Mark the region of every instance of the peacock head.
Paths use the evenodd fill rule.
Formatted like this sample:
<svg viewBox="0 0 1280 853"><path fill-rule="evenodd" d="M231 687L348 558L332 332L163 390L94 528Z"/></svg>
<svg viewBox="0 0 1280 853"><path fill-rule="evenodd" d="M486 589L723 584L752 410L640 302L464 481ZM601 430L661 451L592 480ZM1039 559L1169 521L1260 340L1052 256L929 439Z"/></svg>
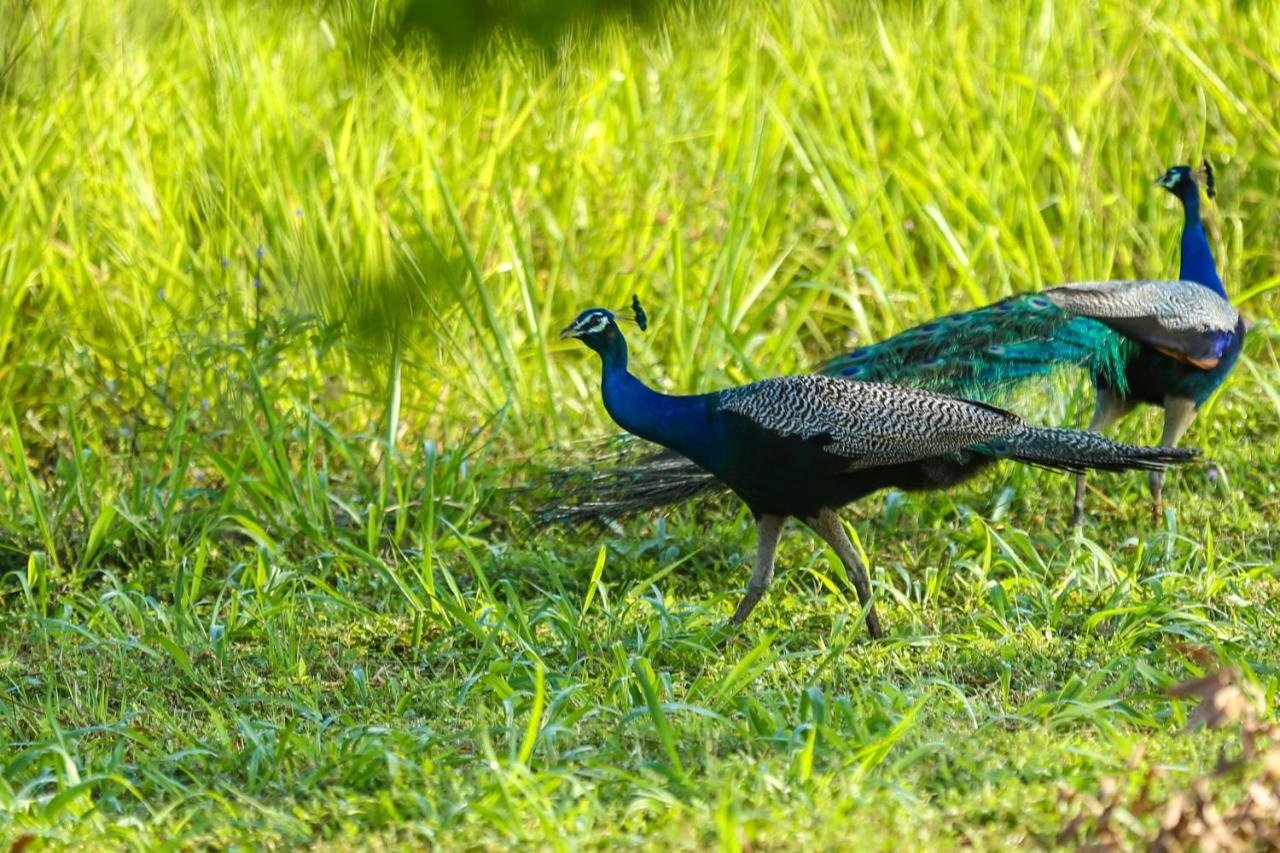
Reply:
<svg viewBox="0 0 1280 853"><path fill-rule="evenodd" d="M1170 168L1154 182L1181 199L1185 199L1196 194L1198 185L1196 178L1198 171L1187 165L1178 165ZM1198 173L1205 179L1209 197L1213 199L1215 192L1212 168L1206 160L1203 168Z"/></svg>
<svg viewBox="0 0 1280 853"><path fill-rule="evenodd" d="M593 308L584 311L569 325L560 332L561 339L578 338L591 349L603 355L616 347L622 336L613 312L602 308Z"/></svg>

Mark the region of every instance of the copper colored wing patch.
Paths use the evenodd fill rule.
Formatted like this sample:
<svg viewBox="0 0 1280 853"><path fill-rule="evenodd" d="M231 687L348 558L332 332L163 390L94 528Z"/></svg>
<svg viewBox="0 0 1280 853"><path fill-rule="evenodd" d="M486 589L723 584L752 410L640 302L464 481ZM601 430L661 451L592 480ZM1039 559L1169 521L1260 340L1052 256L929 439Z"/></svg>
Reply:
<svg viewBox="0 0 1280 853"><path fill-rule="evenodd" d="M1184 353L1158 346L1154 348L1159 352L1177 361L1188 364L1203 370L1211 370L1217 367L1220 361L1219 357L1214 357L1196 358Z"/></svg>

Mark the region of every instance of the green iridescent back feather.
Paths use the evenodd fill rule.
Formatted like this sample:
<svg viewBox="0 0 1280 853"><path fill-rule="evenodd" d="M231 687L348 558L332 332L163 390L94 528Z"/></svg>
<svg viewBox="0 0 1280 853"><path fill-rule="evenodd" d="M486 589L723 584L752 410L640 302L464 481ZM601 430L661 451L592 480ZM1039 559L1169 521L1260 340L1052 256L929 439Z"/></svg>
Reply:
<svg viewBox="0 0 1280 853"><path fill-rule="evenodd" d="M1086 371L1092 379L1101 379L1120 392L1125 388L1125 365L1131 344L1122 336L1097 321L1069 314L1039 294L1014 296L988 306L932 320L839 357L821 367L822 374L917 387L994 403L1029 381L1048 378L1074 368Z"/></svg>

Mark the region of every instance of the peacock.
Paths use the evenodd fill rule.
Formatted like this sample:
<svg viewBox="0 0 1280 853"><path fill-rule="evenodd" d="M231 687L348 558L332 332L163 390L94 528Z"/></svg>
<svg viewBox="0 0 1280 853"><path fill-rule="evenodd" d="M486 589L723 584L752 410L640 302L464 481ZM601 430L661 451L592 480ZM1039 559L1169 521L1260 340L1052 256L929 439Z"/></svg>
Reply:
<svg viewBox="0 0 1280 853"><path fill-rule="evenodd" d="M745 502L756 520L758 539L755 566L745 593L731 620L737 626L747 618L773 579L775 550L787 518L799 518L835 550L855 588L872 637L884 635L873 602L869 578L835 510L880 489L935 490L962 482L1000 458L1066 471L1143 469L1154 470L1195 457L1199 451L1131 446L1085 431L1030 426L1012 413L992 405L918 389L817 374L786 376L697 395L668 395L651 389L629 372L627 343L612 311L596 307L583 312L561 332L561 338L577 338L600 356L602 401L613 420L627 432L673 450L726 485Z"/></svg>
<svg viewBox="0 0 1280 853"><path fill-rule="evenodd" d="M821 374L865 381L898 384L1000 404L1028 382L1080 368L1093 380L1097 402L1088 429L1099 432L1142 402L1165 407L1163 446L1176 446L1200 407L1224 379L1240 353L1245 324L1226 297L1200 217L1200 198L1195 173L1188 165L1170 167L1155 183L1179 198L1185 213L1180 280L1091 282L1063 285L1035 293L1015 295L984 307L938 318L831 360L820 368ZM708 472L671 450L636 458L633 447L622 451L553 475L556 497L542 512L543 520L570 523L591 519L616 518L674 503L726 487ZM1078 472L1071 525L1079 526L1084 520L1085 474ZM1156 517L1162 513L1163 471L1149 472ZM1206 161L1204 171L1209 196L1214 194L1213 171Z"/></svg>
<svg viewBox="0 0 1280 853"><path fill-rule="evenodd" d="M1189 166L1174 166L1155 182L1177 196L1184 209L1179 282L1102 283L1058 290L1062 295L1058 304L1069 312L1097 320L1125 338L1128 348L1123 379L1095 374L1096 405L1088 430L1103 431L1140 404L1160 406L1165 411L1160 447L1175 447L1190 426L1202 406L1227 377L1241 353L1246 333L1245 321L1231 303L1217 269L1200 214L1200 189ZM1156 522L1162 516L1164 471L1150 471L1148 477ZM1072 524L1078 527L1084 520L1085 473L1077 473ZM1207 193L1211 199L1215 193L1212 166L1204 162Z"/></svg>

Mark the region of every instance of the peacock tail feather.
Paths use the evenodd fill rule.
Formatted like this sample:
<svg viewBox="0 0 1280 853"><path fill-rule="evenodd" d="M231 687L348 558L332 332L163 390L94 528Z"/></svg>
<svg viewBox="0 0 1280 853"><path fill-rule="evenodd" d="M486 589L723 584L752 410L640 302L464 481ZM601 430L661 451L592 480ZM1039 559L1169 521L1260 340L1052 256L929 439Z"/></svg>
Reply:
<svg viewBox="0 0 1280 853"><path fill-rule="evenodd" d="M520 489L526 493L533 492L535 502L534 523L538 525L574 524L623 518L660 507L684 502L704 494L727 493L727 488L717 479L674 451L663 449L634 436L623 434L610 437L611 452L593 457L590 463L556 467L542 463L543 471L531 479L537 486Z"/></svg>
<svg viewBox="0 0 1280 853"><path fill-rule="evenodd" d="M882 382L926 389L996 403L1030 380L1047 379L1073 369L1086 370L1094 381L1102 380L1119 391L1124 391L1125 367L1132 346L1124 337L1099 322L1068 313L1041 294L1023 294L973 310L932 320L829 361L821 369L821 373L865 381Z"/></svg>

